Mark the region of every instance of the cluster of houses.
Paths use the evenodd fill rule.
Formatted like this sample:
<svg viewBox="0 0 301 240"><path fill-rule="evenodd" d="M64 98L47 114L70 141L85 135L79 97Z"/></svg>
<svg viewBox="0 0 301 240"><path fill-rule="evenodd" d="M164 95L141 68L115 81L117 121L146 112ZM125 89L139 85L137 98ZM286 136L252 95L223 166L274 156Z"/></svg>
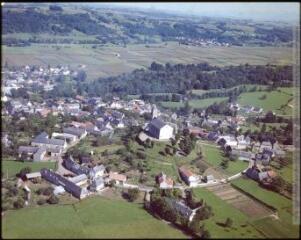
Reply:
<svg viewBox="0 0 301 240"><path fill-rule="evenodd" d="M84 129L72 127L63 128L63 133L58 133L54 132L51 137L45 132L41 133L32 140L30 146L19 146L18 150L19 158L23 160L34 161L43 161L51 159L49 158L54 158L62 155L69 145L73 144L83 138L87 135L87 131Z"/></svg>
<svg viewBox="0 0 301 240"><path fill-rule="evenodd" d="M29 66L28 65L12 70L4 68L2 72L2 79L4 86L4 95L11 96L11 89L28 88L35 88L39 87L45 91L50 91L54 88L56 80L59 76L76 76L78 72L72 70L67 66L48 67L38 66Z"/></svg>
<svg viewBox="0 0 301 240"><path fill-rule="evenodd" d="M198 39L183 37L176 37L180 44L196 46L221 46L228 47L231 45L228 43L224 42L220 42L215 39L204 39L200 38Z"/></svg>
<svg viewBox="0 0 301 240"><path fill-rule="evenodd" d="M124 175L115 172L111 172L111 170L108 174L104 165L97 165L92 167L88 165L89 161L81 159L81 164L77 163L72 156L69 156L64 159L63 164L65 167L67 169L75 175L71 177L67 177L63 176L58 173L48 169L42 169L40 173L42 177L51 183L55 185L54 192L55 195L61 194L65 192L69 192L75 197L79 199L83 199L92 193L104 189L106 185L113 181L117 184L124 184L128 178Z"/></svg>

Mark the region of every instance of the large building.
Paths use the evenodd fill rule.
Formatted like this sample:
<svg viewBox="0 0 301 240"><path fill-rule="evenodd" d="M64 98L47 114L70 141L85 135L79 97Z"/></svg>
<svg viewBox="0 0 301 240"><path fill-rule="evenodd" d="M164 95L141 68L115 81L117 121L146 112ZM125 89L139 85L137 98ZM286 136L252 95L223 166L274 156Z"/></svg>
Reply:
<svg viewBox="0 0 301 240"><path fill-rule="evenodd" d="M199 181L199 177L191 172L191 171L183 166L179 168L179 172L181 177L186 184L190 186L195 186L197 185Z"/></svg>
<svg viewBox="0 0 301 240"><path fill-rule="evenodd" d="M167 124L162 121L161 119L157 118L155 118L149 123L146 130L147 130L151 137L158 138L156 139L163 140L167 140L173 137L173 128Z"/></svg>
<svg viewBox="0 0 301 240"><path fill-rule="evenodd" d="M48 181L58 186L60 186L64 187L65 190L70 193L74 196L80 199L81 199L85 198L88 194L88 190L79 186L75 183L49 169L44 168L39 172L41 172L41 176Z"/></svg>

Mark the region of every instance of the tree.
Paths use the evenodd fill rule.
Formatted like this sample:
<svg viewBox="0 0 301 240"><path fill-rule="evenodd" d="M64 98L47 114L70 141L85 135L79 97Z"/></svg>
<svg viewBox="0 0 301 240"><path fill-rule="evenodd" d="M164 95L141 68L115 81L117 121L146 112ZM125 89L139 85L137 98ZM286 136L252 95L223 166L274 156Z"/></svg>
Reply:
<svg viewBox="0 0 301 240"><path fill-rule="evenodd" d="M46 202L46 200L42 198L38 200L37 203L39 205L44 205Z"/></svg>
<svg viewBox="0 0 301 240"><path fill-rule="evenodd" d="M165 152L168 156L169 154L170 156L171 152L169 147L165 147Z"/></svg>
<svg viewBox="0 0 301 240"><path fill-rule="evenodd" d="M226 220L224 225L227 227L231 227L233 224L233 220L232 219L228 217Z"/></svg>
<svg viewBox="0 0 301 240"><path fill-rule="evenodd" d="M171 145L174 146L175 146L177 141L173 138L170 138Z"/></svg>
<svg viewBox="0 0 301 240"><path fill-rule="evenodd" d="M22 168L18 174L17 173L18 177L19 177L23 179L27 176L25 175L29 173L32 171L30 167L24 167L26 168Z"/></svg>
<svg viewBox="0 0 301 240"><path fill-rule="evenodd" d="M130 202L131 202L135 201L138 197L139 195L139 189L137 188L132 188L134 189L129 189L128 192L128 198Z"/></svg>

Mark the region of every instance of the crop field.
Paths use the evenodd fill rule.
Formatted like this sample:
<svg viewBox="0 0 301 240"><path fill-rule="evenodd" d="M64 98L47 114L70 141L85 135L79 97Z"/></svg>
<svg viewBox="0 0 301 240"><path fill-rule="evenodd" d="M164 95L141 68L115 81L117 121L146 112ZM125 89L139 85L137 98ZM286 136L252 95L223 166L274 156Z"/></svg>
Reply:
<svg viewBox="0 0 301 240"><path fill-rule="evenodd" d="M148 68L153 61L164 64L168 62L172 64L182 63L182 64L206 62L215 65L223 66L228 65L237 65L246 63L253 64L260 64L264 65L268 63L275 64L290 64L292 61L292 49L287 47L202 47L179 45L174 42L168 42L168 45L160 44L154 44L147 47L144 45L133 44L126 47L116 46L104 46L93 49L91 45L73 44L33 44L27 47L12 47L2 46L2 58L3 62L7 61L8 64L15 65L35 64L40 65L55 65L59 64L66 65L76 68L79 64L83 64L87 66L86 70L88 79L94 79L98 77L117 75L125 72L129 72L137 68Z"/></svg>
<svg viewBox="0 0 301 240"><path fill-rule="evenodd" d="M238 98L238 103L242 105L251 105L255 107L259 107L263 108L264 111L268 111L270 110L276 113L276 114L285 115L292 115L292 107L288 105L291 105L290 101L293 97L292 94L293 88L280 88L279 91L274 91L268 92L264 91L258 92L252 92L242 93ZM286 103L290 102L285 107L281 109L281 106L286 104ZM265 99L261 99L263 95L267 95ZM290 93L288 92L291 91Z"/></svg>
<svg viewBox="0 0 301 240"><path fill-rule="evenodd" d="M232 181L231 184L243 191L249 194L263 202L277 209L279 220L273 220L267 221L266 226L261 223L265 220L257 220L253 222L254 226L259 227L259 229L267 235L275 236L276 233L278 233L278 237L284 236L297 237L299 232L298 226L292 223L293 219L292 212L292 200L288 199L281 195L271 191L261 188L255 181L248 179L241 178Z"/></svg>
<svg viewBox="0 0 301 240"><path fill-rule="evenodd" d="M10 160L6 161L2 161L2 171L5 177L8 175L8 177L11 177L16 175L22 168L26 167L30 167L32 171L33 172L38 171L43 168L46 168L55 169L56 163L54 162L22 162Z"/></svg>
<svg viewBox="0 0 301 240"><path fill-rule="evenodd" d="M199 199L202 199L211 206L213 210L214 216L202 222L205 224L205 229L208 229L212 238L264 238L249 222L249 218L245 214L241 212L225 201L216 196L215 194L204 188L193 189L195 194ZM230 228L226 228L217 223L224 223L227 217L230 217L233 221L233 226Z"/></svg>
<svg viewBox="0 0 301 240"><path fill-rule="evenodd" d="M118 200L105 199L100 197L94 197L83 200L78 203L71 205L47 206L8 211L2 219L2 233L3 238L72 238L159 238L188 238L182 232L154 218L145 211L141 205Z"/></svg>

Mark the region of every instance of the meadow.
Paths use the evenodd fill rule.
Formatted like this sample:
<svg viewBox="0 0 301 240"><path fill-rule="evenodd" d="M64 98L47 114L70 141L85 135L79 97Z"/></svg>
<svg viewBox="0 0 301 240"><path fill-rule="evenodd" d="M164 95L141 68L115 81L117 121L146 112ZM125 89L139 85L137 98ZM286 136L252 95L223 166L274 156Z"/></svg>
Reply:
<svg viewBox="0 0 301 240"><path fill-rule="evenodd" d="M98 46L95 50L91 45L73 44L33 44L27 47L12 47L2 46L2 58L3 62L7 61L11 65L37 64L40 65L55 65L59 64L66 65L76 68L79 64L83 64L87 66L86 70L88 79L94 79L98 77L103 77L115 75L131 71L138 68L148 68L153 61L164 64L168 62L172 64L176 64L180 63L184 64L206 62L213 65L223 66L228 65L237 65L246 63L264 65L268 63L275 64L290 64L292 61L292 49L287 47L203 47L180 45L174 42L168 42L167 45L161 44L152 44L149 48L142 44L131 44L126 47L118 46Z"/></svg>
<svg viewBox="0 0 301 240"><path fill-rule="evenodd" d="M55 169L56 167L56 163L54 162L22 162L10 160L2 160L2 171L5 177L8 175L8 177L12 177L16 175L22 168L26 167L30 167L32 171L32 172L39 171L41 170L39 169L46 168Z"/></svg>
<svg viewBox="0 0 301 240"><path fill-rule="evenodd" d="M111 200L98 197L91 197L71 205L46 206L7 211L2 219L2 233L4 238L97 238L189 238L180 231L156 219L146 212L141 205L133 203L129 203L122 200Z"/></svg>
<svg viewBox="0 0 301 240"><path fill-rule="evenodd" d="M291 106L288 105L292 104L293 103L289 100L293 98L293 88L277 88L280 90L270 91L272 92L262 91L250 92L242 93L238 98L238 103L242 105L251 105L255 107L259 107L263 108L264 111L272 111L280 115L292 115L293 111ZM287 105L282 109L281 110L281 106L285 104L289 102L289 104ZM267 95L265 99L261 99L263 95Z"/></svg>

